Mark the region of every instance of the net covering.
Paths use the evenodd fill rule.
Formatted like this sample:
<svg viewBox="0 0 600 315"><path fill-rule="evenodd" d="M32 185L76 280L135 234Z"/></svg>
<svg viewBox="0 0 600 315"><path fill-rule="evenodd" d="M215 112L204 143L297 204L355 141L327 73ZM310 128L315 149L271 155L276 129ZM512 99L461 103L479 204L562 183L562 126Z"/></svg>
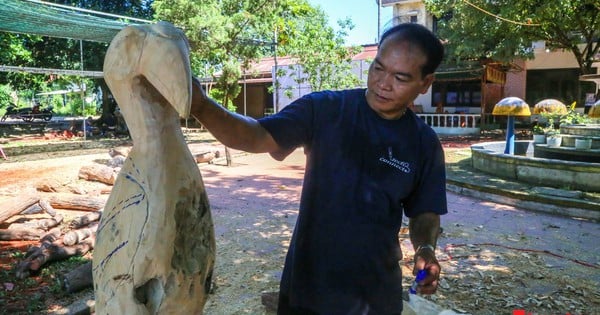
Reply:
<svg viewBox="0 0 600 315"><path fill-rule="evenodd" d="M125 26L134 24L122 21L96 16L64 8L54 7L38 2L19 0L0 0L0 31L64 38L101 42L110 42L115 35Z"/></svg>

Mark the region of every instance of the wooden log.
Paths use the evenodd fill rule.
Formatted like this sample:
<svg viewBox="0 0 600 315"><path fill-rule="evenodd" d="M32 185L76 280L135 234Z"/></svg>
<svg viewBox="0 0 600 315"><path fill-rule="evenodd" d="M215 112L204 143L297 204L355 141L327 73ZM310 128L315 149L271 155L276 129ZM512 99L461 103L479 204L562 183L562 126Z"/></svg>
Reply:
<svg viewBox="0 0 600 315"><path fill-rule="evenodd" d="M71 246L76 244L94 235L97 229L97 224L94 224L87 228L72 230L66 233L63 237L63 244L67 246Z"/></svg>
<svg viewBox="0 0 600 315"><path fill-rule="evenodd" d="M59 240L60 237L62 233L60 229L61 228L55 228L42 235L40 239L40 246L33 246L28 249L25 255L26 259L34 254L40 250L40 248L49 246L53 243Z"/></svg>
<svg viewBox="0 0 600 315"><path fill-rule="evenodd" d="M36 189L37 191L46 192L57 192L61 190L61 189L64 185L59 182L58 180L54 179L45 179L38 181L36 185Z"/></svg>
<svg viewBox="0 0 600 315"><path fill-rule="evenodd" d="M84 294L83 297L75 301L68 305L63 306L59 306L53 307L53 311L46 314L50 315L63 315L67 314L72 315L95 315L95 302L93 294Z"/></svg>
<svg viewBox="0 0 600 315"><path fill-rule="evenodd" d="M39 204L40 206L45 212L51 216L56 216L56 210L55 210L47 199L40 199Z"/></svg>
<svg viewBox="0 0 600 315"><path fill-rule="evenodd" d="M14 223L9 226L10 229L38 229L46 231L60 224L63 219L62 215L58 214L52 218L47 218L30 220L26 222L22 223Z"/></svg>
<svg viewBox="0 0 600 315"><path fill-rule="evenodd" d="M69 272L65 274L62 278L62 287L65 292L70 293L74 293L87 288L93 286L92 262L90 261L81 265Z"/></svg>
<svg viewBox="0 0 600 315"><path fill-rule="evenodd" d="M109 149L109 155L114 158L114 157L119 156L127 157L129 154L132 148L129 146L117 146L119 147L114 147Z"/></svg>
<svg viewBox="0 0 600 315"><path fill-rule="evenodd" d="M30 275L39 271L43 265L55 261L63 260L73 256L82 256L94 248L95 238L93 236L73 246L65 246L58 241L51 243L44 243L23 261L17 264L15 271L17 278L22 279Z"/></svg>
<svg viewBox="0 0 600 315"><path fill-rule="evenodd" d="M0 229L0 240L4 241L17 240L38 240L45 232L44 230L31 228L12 228L10 229Z"/></svg>
<svg viewBox="0 0 600 315"><path fill-rule="evenodd" d="M197 154L194 155L194 160L195 158L196 163L209 163L216 158L218 158L218 151L216 152L205 152Z"/></svg>
<svg viewBox="0 0 600 315"><path fill-rule="evenodd" d="M54 193L52 194L43 194L44 198L49 201L52 207L61 209L72 210L93 211L97 211L103 208L107 199L100 197L79 195L75 194L65 193Z"/></svg>
<svg viewBox="0 0 600 315"><path fill-rule="evenodd" d="M90 224L90 223L98 221L101 217L102 213L102 211L94 211L96 212L91 212L73 219L69 224L69 228L74 229L79 229Z"/></svg>
<svg viewBox="0 0 600 315"><path fill-rule="evenodd" d="M36 195L31 195L22 195L16 196L4 202L0 207L0 224L14 215L18 214L33 205L39 202L40 198Z"/></svg>
<svg viewBox="0 0 600 315"><path fill-rule="evenodd" d="M82 166L79 171L78 175L80 179L91 181L96 181L111 185L113 185L115 181L117 175L113 168L105 165L95 163L90 165Z"/></svg>
<svg viewBox="0 0 600 315"><path fill-rule="evenodd" d="M22 215L26 215L42 213L44 211L39 204L40 203L37 203L30 206L26 209L20 212L19 214Z"/></svg>

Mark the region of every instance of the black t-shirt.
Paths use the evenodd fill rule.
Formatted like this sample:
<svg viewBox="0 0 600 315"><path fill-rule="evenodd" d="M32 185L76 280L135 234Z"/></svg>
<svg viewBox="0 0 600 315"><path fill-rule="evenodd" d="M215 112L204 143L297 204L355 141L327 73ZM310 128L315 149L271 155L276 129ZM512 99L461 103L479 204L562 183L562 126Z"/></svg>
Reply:
<svg viewBox="0 0 600 315"><path fill-rule="evenodd" d="M341 91L327 91L308 94L282 109L279 113L258 120L281 147L288 148L303 146L308 154L299 214L287 256L280 288L290 299L291 304L313 310L322 314L350 314L356 309L367 309L370 313L394 313L402 309L401 271L398 262L401 258L398 234L404 214L409 217L428 211L443 214L447 212L445 188L444 154L435 132L409 110L404 116L396 120L383 119L367 105L364 89Z"/></svg>

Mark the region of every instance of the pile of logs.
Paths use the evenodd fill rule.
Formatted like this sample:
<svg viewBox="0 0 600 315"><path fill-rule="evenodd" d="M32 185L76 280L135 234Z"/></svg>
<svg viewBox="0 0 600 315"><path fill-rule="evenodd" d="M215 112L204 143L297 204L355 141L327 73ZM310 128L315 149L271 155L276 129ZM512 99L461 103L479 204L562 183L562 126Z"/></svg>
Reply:
<svg viewBox="0 0 600 315"><path fill-rule="evenodd" d="M24 256L23 260L16 264L14 271L15 277L22 279L37 273L46 265L54 261L64 260L74 256L83 256L94 248L96 230L106 201L124 158L128 152L128 148L112 148L109 153L111 158L106 165L98 163L81 167L78 176L81 180L101 183L95 194L90 194L80 185L67 187L53 180L49 179L42 181L37 184L35 193L28 192L8 198L0 203L0 241L40 241L28 249ZM61 276L64 290L70 293L92 286L91 261ZM73 218L67 221L64 217ZM35 214L34 218L27 214Z"/></svg>
<svg viewBox="0 0 600 315"><path fill-rule="evenodd" d="M37 273L47 264L74 256L82 256L94 249L95 233L105 204L120 169L131 148L127 147L109 148L110 159L104 164L96 163L80 167L78 178L85 181L100 183L95 195L88 192L80 185L72 185L68 187L51 179L47 179L36 184L36 193L26 192L0 202L0 241L40 241L28 249L23 260L16 265L14 274L21 279ZM90 261L62 276L63 289L70 293L92 286L92 273ZM197 163L209 163L215 158L219 158L219 152L210 150L193 155ZM77 211L85 213L66 222L62 216L70 211ZM43 213L32 219L25 214Z"/></svg>

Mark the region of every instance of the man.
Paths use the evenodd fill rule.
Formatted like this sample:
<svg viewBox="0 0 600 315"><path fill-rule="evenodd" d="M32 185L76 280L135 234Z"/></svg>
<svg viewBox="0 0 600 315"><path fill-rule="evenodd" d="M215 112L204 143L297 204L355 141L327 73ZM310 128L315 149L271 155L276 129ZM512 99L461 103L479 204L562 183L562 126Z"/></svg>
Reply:
<svg viewBox="0 0 600 315"><path fill-rule="evenodd" d="M418 24L402 24L388 30L382 37L377 55L369 70L367 89L316 92L305 96L289 105L277 114L257 120L230 113L204 95L197 81L194 85L192 113L219 141L230 147L251 152L269 152L276 160L282 160L297 147L303 146L307 155L306 169L299 214L286 259L280 286L278 314L400 314L402 309L402 278L399 263L401 256L398 235L404 213L409 219L410 238L416 251L413 274L426 269L427 277L418 284L417 292L430 295L437 290L440 267L434 253L440 226L440 214L446 213L444 154L436 134L406 107L420 94L427 91L434 79L433 73L443 58L443 46L430 31Z"/></svg>

